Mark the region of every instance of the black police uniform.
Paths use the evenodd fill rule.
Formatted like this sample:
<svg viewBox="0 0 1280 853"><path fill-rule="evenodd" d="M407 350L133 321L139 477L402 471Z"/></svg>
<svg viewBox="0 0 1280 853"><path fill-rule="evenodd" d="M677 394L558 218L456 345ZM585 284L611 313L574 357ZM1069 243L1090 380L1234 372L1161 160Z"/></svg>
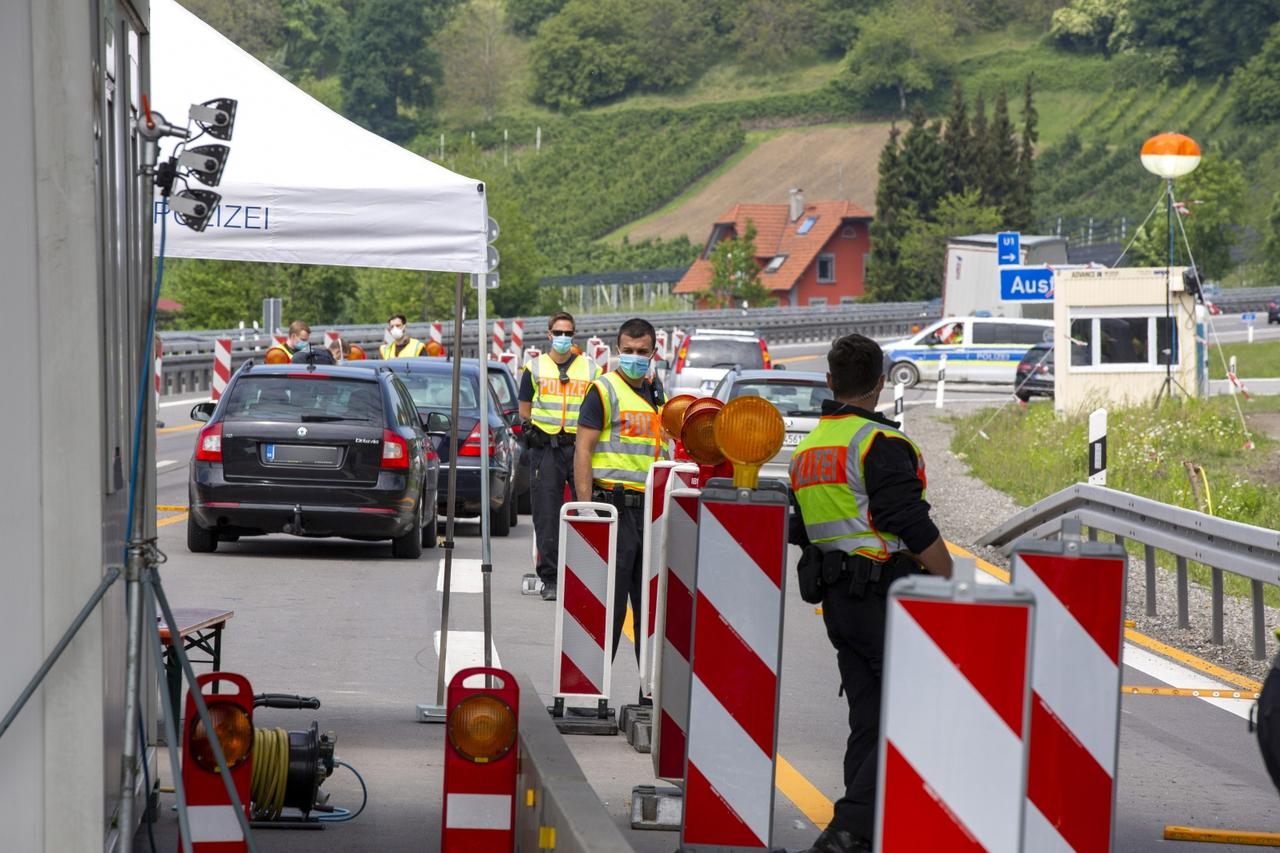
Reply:
<svg viewBox="0 0 1280 853"><path fill-rule="evenodd" d="M830 640L836 650L841 686L848 702L850 731L843 763L845 794L836 803L829 831L843 830L868 843L873 838L882 675L888 586L899 577L924 571L916 562L901 554L881 565L865 558L836 554L838 566L828 559L822 603L824 623ZM864 464L870 514L877 529L898 536L909 551L919 553L935 542L941 534L929 516L930 505L923 498L924 485L918 475L916 453L908 442L879 435L868 450ZM791 516L790 543L805 547L800 573L803 578L805 562L823 561L823 554L810 544L798 506ZM827 400L822 406L822 415L853 414L894 427L896 423L877 413Z"/></svg>

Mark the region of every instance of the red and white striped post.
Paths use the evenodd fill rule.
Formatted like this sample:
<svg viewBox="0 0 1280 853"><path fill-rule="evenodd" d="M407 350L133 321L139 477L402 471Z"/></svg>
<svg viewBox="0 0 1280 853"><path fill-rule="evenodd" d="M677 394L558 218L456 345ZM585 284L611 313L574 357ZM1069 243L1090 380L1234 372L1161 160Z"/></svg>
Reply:
<svg viewBox="0 0 1280 853"><path fill-rule="evenodd" d="M699 503L697 560L700 568L695 579L687 751L681 843L685 850L728 850L771 849L783 614L789 502L786 486L765 481L760 489L704 488Z"/></svg>
<svg viewBox="0 0 1280 853"><path fill-rule="evenodd" d="M228 338L215 339L213 372L212 373L211 396L212 401L218 401L227 388L231 374L231 351L232 341Z"/></svg>
<svg viewBox="0 0 1280 853"><path fill-rule="evenodd" d="M442 323L438 321L432 321L429 327L429 341L434 343L443 348L443 340Z"/></svg>
<svg viewBox="0 0 1280 853"><path fill-rule="evenodd" d="M451 736L445 748L442 850L475 853L511 853L515 842L515 798L518 767L517 733L518 729L519 687L513 676L502 669L473 667L458 671L449 684L447 698L450 732L457 714L473 717L485 755L469 755ZM477 685L467 687L467 680L478 681Z"/></svg>
<svg viewBox="0 0 1280 853"><path fill-rule="evenodd" d="M687 336L687 334L678 327L673 327L671 342L673 358L677 355Z"/></svg>
<svg viewBox="0 0 1280 853"><path fill-rule="evenodd" d="M957 559L952 579L913 576L897 581L889 591L885 648L876 817L876 850L882 853L911 853L921 850L963 850L1020 853L1027 774L1031 668L1035 601L1027 591L1012 587L975 585L973 561ZM938 710L945 709L948 725L937 726Z"/></svg>
<svg viewBox="0 0 1280 853"><path fill-rule="evenodd" d="M558 587L553 658L553 715L559 728L566 733L583 730L581 726L617 729L607 705L611 688L613 604L617 539L617 510L610 504L578 501L564 504L560 513ZM596 717L565 716L565 700L588 700L596 703ZM578 515L578 510L593 510L593 516Z"/></svg>
<svg viewBox="0 0 1280 853"><path fill-rule="evenodd" d="M660 606L659 589L663 572L667 505L666 494L671 488L696 486L698 477L697 464L658 460L652 465L646 477L642 539L644 562L642 569L641 603L639 624L643 627L640 648L640 691L643 696L652 698L657 667L657 638L661 636L662 612Z"/></svg>
<svg viewBox="0 0 1280 853"><path fill-rule="evenodd" d="M511 351L517 356L517 368L521 363L520 359L523 354L524 346L524 322L521 318L513 321L511 336Z"/></svg>
<svg viewBox="0 0 1280 853"><path fill-rule="evenodd" d="M340 339L340 333L335 330L328 330L324 332L323 339L323 346L327 349Z"/></svg>
<svg viewBox="0 0 1280 853"><path fill-rule="evenodd" d="M660 360L667 360L668 356L667 354L668 334L665 329L656 329L655 352L655 357Z"/></svg>
<svg viewBox="0 0 1280 853"><path fill-rule="evenodd" d="M527 347L524 351L524 363L537 359L541 354L541 349L534 347Z"/></svg>
<svg viewBox="0 0 1280 853"><path fill-rule="evenodd" d="M513 375L517 374L519 368L517 358L517 354L512 352L503 352L499 354L498 359Z"/></svg>
<svg viewBox="0 0 1280 853"><path fill-rule="evenodd" d="M688 724L690 669L694 593L697 569L698 505L700 489L676 486L668 489L664 499L665 534L660 546L662 569L659 575L656 611L659 619L655 629L660 641L654 664L654 714L651 733L651 756L656 778L683 784Z"/></svg>
<svg viewBox="0 0 1280 853"><path fill-rule="evenodd" d="M160 401L162 389L162 356L157 355L154 360L154 374L153 378L155 402L157 415L159 413Z"/></svg>
<svg viewBox="0 0 1280 853"><path fill-rule="evenodd" d="M610 351L608 346L603 344L596 344L590 351L590 355L602 374L609 371Z"/></svg>
<svg viewBox="0 0 1280 853"><path fill-rule="evenodd" d="M1127 559L1126 551L1114 543L1079 542L1078 527L1059 541L1021 541L1015 544L1011 562L1013 584L1033 594L1037 604L1030 732L1030 756L1024 848L1028 851L1071 850L1087 853L1111 850L1113 846Z"/></svg>
<svg viewBox="0 0 1280 853"><path fill-rule="evenodd" d="M491 360L497 360L505 349L505 328L504 321L500 319L493 320L491 347Z"/></svg>

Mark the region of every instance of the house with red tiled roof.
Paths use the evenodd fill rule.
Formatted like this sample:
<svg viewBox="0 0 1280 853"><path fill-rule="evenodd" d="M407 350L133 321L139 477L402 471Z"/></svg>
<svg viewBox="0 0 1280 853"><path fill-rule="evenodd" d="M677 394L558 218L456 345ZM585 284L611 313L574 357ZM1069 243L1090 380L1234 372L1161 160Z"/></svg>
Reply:
<svg viewBox="0 0 1280 853"><path fill-rule="evenodd" d="M792 189L789 204L737 204L716 219L701 254L677 284L673 293L697 295L709 289L713 274L710 256L719 242L745 234L749 220L755 228L756 259L761 269L760 284L775 294L779 305L800 306L847 303L864 294L866 259L870 251L869 228L873 215L849 201L825 201L806 204L801 189ZM696 299L701 306L706 299Z"/></svg>

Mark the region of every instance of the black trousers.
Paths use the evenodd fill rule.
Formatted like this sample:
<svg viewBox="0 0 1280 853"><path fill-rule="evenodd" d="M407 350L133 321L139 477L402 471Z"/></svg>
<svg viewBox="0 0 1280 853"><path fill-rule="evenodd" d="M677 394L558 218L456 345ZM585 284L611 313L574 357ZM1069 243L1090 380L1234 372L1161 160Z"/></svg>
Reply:
<svg viewBox="0 0 1280 853"><path fill-rule="evenodd" d="M845 793L835 804L831 827L847 831L869 843L873 837L876 800L876 785L882 673L887 608L885 594L869 588L861 598L850 594L848 576L826 590L823 603L823 617L829 638L836 650L841 683L849 706L849 733L843 765Z"/></svg>
<svg viewBox="0 0 1280 853"><path fill-rule="evenodd" d="M530 447L527 451L530 455L530 497L536 546L538 550L537 575L544 583L557 581L559 518L564 501L564 490L567 483L572 496L575 492L572 480L574 449L573 444L564 446Z"/></svg>
<svg viewBox="0 0 1280 853"><path fill-rule="evenodd" d="M640 600L642 584L643 548L643 507L623 507L618 509L618 535L616 552L612 642L613 658L616 658L625 618L628 599L632 607L635 654L638 665L643 628L640 624Z"/></svg>

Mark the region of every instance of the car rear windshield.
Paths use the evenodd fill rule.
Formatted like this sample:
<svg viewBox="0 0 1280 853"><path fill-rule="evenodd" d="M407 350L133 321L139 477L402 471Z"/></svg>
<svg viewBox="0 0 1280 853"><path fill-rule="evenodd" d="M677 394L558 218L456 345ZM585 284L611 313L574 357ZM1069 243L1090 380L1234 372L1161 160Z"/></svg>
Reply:
<svg viewBox="0 0 1280 853"><path fill-rule="evenodd" d="M823 401L832 399L832 392L825 383L766 379L735 382L731 389L730 399L745 396L759 396L771 403L785 416L796 417L817 417L821 415L821 408Z"/></svg>
<svg viewBox="0 0 1280 853"><path fill-rule="evenodd" d="M508 378L494 371L490 371L489 376L490 384L501 405L508 407L515 403L515 397L512 391L511 384Z"/></svg>
<svg viewBox="0 0 1280 853"><path fill-rule="evenodd" d="M246 420L287 422L334 421L382 422L384 418L381 388L377 382L340 378L319 374L298 376L244 376L233 385L226 404L225 415L226 420Z"/></svg>
<svg viewBox="0 0 1280 853"><path fill-rule="evenodd" d="M689 341L685 366L691 368L712 368L719 367L727 369L736 365L743 370L764 368L762 351L758 340L729 340L709 338L694 338Z"/></svg>
<svg viewBox="0 0 1280 853"><path fill-rule="evenodd" d="M397 374L408 390L415 406L420 409L429 409L447 413L451 410L452 373L399 373ZM476 377L463 374L459 391L459 409L463 411L479 409Z"/></svg>

